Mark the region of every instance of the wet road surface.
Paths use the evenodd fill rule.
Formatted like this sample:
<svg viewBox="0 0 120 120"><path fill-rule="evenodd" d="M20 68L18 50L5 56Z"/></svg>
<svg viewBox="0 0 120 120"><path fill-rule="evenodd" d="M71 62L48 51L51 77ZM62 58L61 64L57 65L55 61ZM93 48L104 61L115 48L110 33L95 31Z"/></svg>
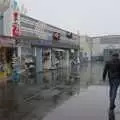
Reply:
<svg viewBox="0 0 120 120"><path fill-rule="evenodd" d="M105 84L101 82L102 78L101 79L102 74L103 64L99 63L93 63L92 65L90 64L85 64L80 67L78 66L73 66L72 69L65 69L55 70L43 73L37 75L36 79L27 80L24 75L22 78L21 76L21 80L19 84L13 83L5 84L1 84L0 87L0 120L69 120L103 120L107 120L108 118L108 104L109 106L108 97L108 83L105 83ZM116 120L118 120L120 116L120 105L119 103L120 97L118 92L117 102L116 100L117 107L115 111Z"/></svg>
<svg viewBox="0 0 120 120"><path fill-rule="evenodd" d="M87 91L73 97L68 101L63 104L63 105L58 108L54 110L55 111L51 113L43 120L106 120L107 116L107 104L106 91L106 87L96 86L90 86Z"/></svg>

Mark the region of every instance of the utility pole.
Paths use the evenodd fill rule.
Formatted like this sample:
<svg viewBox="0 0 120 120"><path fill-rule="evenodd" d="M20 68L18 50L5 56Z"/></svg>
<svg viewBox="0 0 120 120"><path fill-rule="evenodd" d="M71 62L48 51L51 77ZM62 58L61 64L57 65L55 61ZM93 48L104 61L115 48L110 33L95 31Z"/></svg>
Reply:
<svg viewBox="0 0 120 120"><path fill-rule="evenodd" d="M93 67L92 60L93 50L92 52L93 48L93 39L91 38L89 38L88 43L89 43L90 53L90 57L91 61L90 66L90 83L92 83L93 79Z"/></svg>
<svg viewBox="0 0 120 120"><path fill-rule="evenodd" d="M90 50L90 57L92 63L92 61L93 49L93 42L92 38L89 38L88 42Z"/></svg>
<svg viewBox="0 0 120 120"><path fill-rule="evenodd" d="M80 33L78 29L77 33L79 38L78 38L79 50L78 49L79 55L78 54L79 57L79 61L80 59L81 55L80 57L81 50L81 46L80 43L81 45L80 40Z"/></svg>

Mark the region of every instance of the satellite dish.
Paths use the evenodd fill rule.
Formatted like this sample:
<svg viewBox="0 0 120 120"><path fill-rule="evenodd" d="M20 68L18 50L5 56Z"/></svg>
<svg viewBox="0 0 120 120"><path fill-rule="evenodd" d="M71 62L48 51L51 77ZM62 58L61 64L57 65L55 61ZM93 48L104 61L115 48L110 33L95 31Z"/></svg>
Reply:
<svg viewBox="0 0 120 120"><path fill-rule="evenodd" d="M0 0L0 12L2 13L6 11L10 6L10 0Z"/></svg>

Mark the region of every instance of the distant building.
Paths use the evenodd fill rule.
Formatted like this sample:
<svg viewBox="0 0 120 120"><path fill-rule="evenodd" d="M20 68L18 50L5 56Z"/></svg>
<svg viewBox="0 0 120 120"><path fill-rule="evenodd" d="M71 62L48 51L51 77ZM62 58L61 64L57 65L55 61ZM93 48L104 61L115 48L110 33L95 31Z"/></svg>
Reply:
<svg viewBox="0 0 120 120"><path fill-rule="evenodd" d="M109 36L104 36L94 37L92 38L93 42L93 52L96 53L92 55L94 56L103 56L104 58L104 60L109 60L112 53L116 52L120 53L120 35L107 35Z"/></svg>
<svg viewBox="0 0 120 120"><path fill-rule="evenodd" d="M83 36L85 35L82 36L81 34L80 39L80 48L81 56L83 57L80 57L84 60L88 60L88 62L91 58L91 40L89 36Z"/></svg>

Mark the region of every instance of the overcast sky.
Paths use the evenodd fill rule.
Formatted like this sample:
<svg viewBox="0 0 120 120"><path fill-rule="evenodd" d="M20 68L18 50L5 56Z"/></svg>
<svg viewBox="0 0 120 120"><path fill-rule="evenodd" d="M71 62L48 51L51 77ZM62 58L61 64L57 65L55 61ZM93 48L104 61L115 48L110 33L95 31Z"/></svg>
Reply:
<svg viewBox="0 0 120 120"><path fill-rule="evenodd" d="M120 0L20 0L20 2L25 4L26 8L28 8L28 15L29 15L40 20L56 26L59 27L69 30L73 32L77 32L77 30L79 30L81 34L94 35L113 34L120 34Z"/></svg>

